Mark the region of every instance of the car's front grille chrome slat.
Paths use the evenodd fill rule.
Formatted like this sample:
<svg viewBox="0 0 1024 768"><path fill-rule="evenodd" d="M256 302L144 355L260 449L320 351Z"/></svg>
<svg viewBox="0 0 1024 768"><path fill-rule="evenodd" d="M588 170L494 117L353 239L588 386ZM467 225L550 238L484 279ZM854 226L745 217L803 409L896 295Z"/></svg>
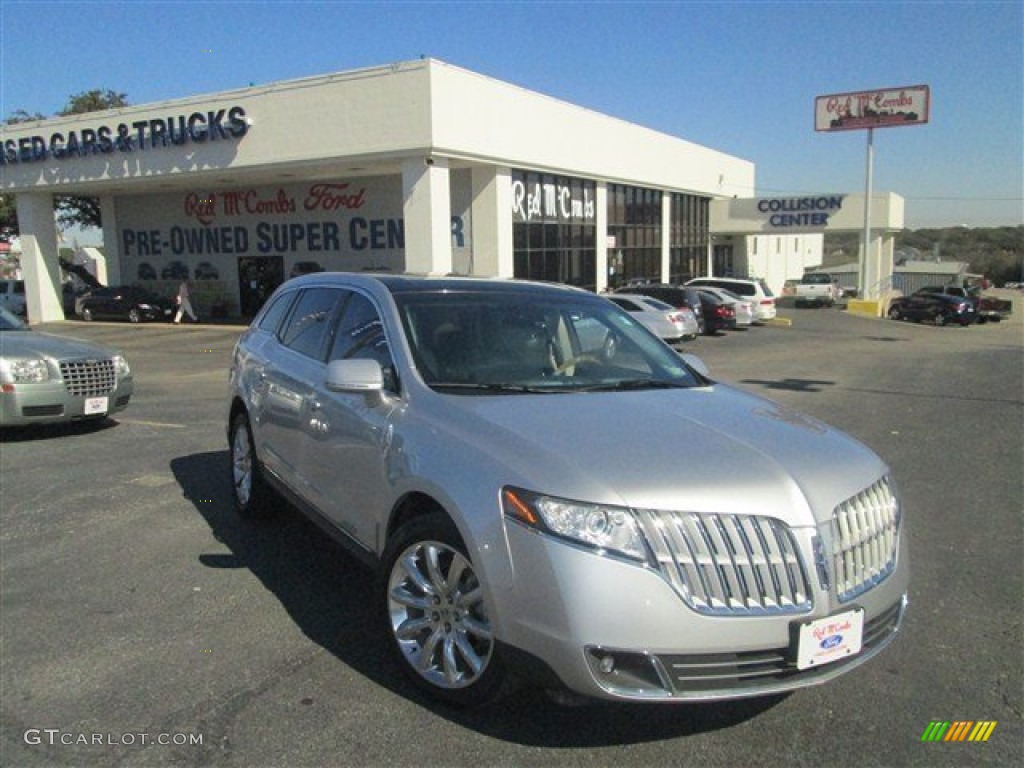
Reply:
<svg viewBox="0 0 1024 768"><path fill-rule="evenodd" d="M808 581L792 532L779 520L760 516L692 513L642 510L637 512L638 521L652 549L662 575L690 607L697 612L712 615L758 615L772 613L801 613L810 609L811 603Z"/></svg>
<svg viewBox="0 0 1024 768"><path fill-rule="evenodd" d="M831 523L831 556L837 593L840 601L849 601L885 579L895 568L898 547L899 509L898 503L886 477L835 507Z"/></svg>
<svg viewBox="0 0 1024 768"><path fill-rule="evenodd" d="M108 394L116 388L116 373L113 359L101 359L73 360L60 362L60 372L68 393L74 396L85 397L92 397Z"/></svg>

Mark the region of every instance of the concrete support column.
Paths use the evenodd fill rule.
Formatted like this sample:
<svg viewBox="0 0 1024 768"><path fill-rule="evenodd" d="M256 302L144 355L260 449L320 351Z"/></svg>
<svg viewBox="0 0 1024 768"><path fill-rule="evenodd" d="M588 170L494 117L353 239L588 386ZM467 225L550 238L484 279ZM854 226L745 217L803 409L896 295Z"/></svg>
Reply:
<svg viewBox="0 0 1024 768"><path fill-rule="evenodd" d="M473 275L494 276L509 278L514 277L513 222L511 181L511 171L508 167L488 166L476 166L471 171L472 199L471 209L472 233Z"/></svg>
<svg viewBox="0 0 1024 768"><path fill-rule="evenodd" d="M33 324L65 320L62 304L61 275L59 264L59 250L52 194L18 193L16 200L22 250L21 265L25 281L28 320Z"/></svg>
<svg viewBox="0 0 1024 768"><path fill-rule="evenodd" d="M595 288L598 293L605 291L608 287L608 239L607 224L608 220L607 189L606 182L598 181L596 185L595 216L595 237L596 265Z"/></svg>
<svg viewBox="0 0 1024 768"><path fill-rule="evenodd" d="M108 285L121 285L126 282L130 283L134 280L122 281L122 257L113 195L104 195L99 197L101 212L103 240L103 251L106 263Z"/></svg>
<svg viewBox="0 0 1024 768"><path fill-rule="evenodd" d="M405 269L409 272L431 274L447 274L452 271L453 261L451 234L450 176L447 160L443 158L425 158L417 156L402 162L404 232L405 236Z"/></svg>
<svg viewBox="0 0 1024 768"><path fill-rule="evenodd" d="M661 265L660 280L663 284L671 282L671 196L669 192L662 192L661 211Z"/></svg>

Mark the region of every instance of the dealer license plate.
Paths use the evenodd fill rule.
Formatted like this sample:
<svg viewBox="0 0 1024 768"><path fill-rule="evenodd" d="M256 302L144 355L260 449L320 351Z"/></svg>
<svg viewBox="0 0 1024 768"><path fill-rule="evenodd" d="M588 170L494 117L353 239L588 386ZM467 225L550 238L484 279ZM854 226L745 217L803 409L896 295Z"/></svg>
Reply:
<svg viewBox="0 0 1024 768"><path fill-rule="evenodd" d="M856 609L805 623L800 626L798 644L797 667L801 670L820 666L859 653L862 647L864 615L863 609Z"/></svg>
<svg viewBox="0 0 1024 768"><path fill-rule="evenodd" d="M84 406L84 415L97 415L107 413L108 409L108 397L92 397L85 399Z"/></svg>

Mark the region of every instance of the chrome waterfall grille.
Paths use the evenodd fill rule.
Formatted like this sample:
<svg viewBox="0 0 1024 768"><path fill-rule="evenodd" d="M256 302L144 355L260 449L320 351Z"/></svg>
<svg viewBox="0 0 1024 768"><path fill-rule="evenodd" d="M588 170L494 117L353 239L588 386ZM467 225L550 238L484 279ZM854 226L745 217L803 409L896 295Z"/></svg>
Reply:
<svg viewBox="0 0 1024 768"><path fill-rule="evenodd" d="M60 371L67 390L72 396L92 397L106 394L114 390L116 386L116 374L113 360L108 358L65 361L60 362Z"/></svg>
<svg viewBox="0 0 1024 768"><path fill-rule="evenodd" d="M756 615L774 613L800 613L812 608L808 580L793 536L787 525L776 519L749 515L708 514L638 510L637 518L656 559L661 573L692 610L711 615Z"/></svg>
<svg viewBox="0 0 1024 768"><path fill-rule="evenodd" d="M835 587L840 601L849 601L885 579L895 568L897 554L900 517L899 505L888 478L884 477L874 484L838 505L833 512L831 558Z"/></svg>

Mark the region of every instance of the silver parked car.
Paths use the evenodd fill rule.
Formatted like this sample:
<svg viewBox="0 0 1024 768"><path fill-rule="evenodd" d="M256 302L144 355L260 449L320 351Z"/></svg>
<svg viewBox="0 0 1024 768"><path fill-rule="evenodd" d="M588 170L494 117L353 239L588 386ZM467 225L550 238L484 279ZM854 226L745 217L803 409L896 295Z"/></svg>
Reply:
<svg viewBox="0 0 1024 768"><path fill-rule="evenodd" d="M693 310L687 307L676 308L665 302L652 297L640 294L615 293L607 296L607 298L630 313L646 327L666 342L672 344L696 338L699 332L699 325Z"/></svg>
<svg viewBox="0 0 1024 768"><path fill-rule="evenodd" d="M133 378L128 364L124 357L112 350L97 344L67 337L33 331L7 310L0 309L0 427L6 427L104 418L127 407L133 391Z"/></svg>
<svg viewBox="0 0 1024 768"><path fill-rule="evenodd" d="M608 299L577 289L518 281L324 273L292 279L278 289L237 342L231 365L227 427L235 503L242 516L269 512L282 494L378 570L373 602L395 657L414 683L452 704L475 705L490 699L512 678L604 699L648 701L711 700L770 694L828 681L872 658L893 640L904 617L909 570L902 508L888 467L868 447L815 420L709 379L698 359L675 352Z"/></svg>

